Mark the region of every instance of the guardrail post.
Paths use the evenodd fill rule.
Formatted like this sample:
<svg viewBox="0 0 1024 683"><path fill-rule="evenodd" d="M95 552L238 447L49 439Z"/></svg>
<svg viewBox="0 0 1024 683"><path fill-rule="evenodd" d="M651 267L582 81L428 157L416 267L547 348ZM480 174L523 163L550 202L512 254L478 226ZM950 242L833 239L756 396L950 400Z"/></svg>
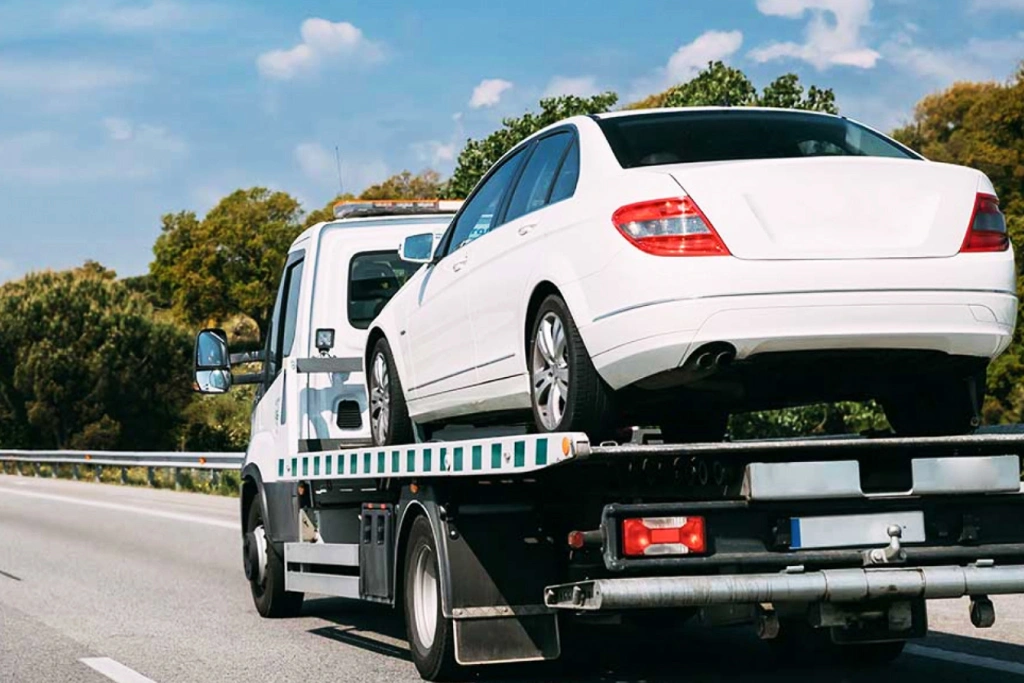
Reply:
<svg viewBox="0 0 1024 683"><path fill-rule="evenodd" d="M147 467L147 480L148 486L153 487L155 486L155 472L153 467Z"/></svg>
<svg viewBox="0 0 1024 683"><path fill-rule="evenodd" d="M125 485L128 483L127 470L123 465L120 469L120 484Z"/></svg>
<svg viewBox="0 0 1024 683"><path fill-rule="evenodd" d="M72 464L72 479L76 481L79 480L80 476L79 465L77 464Z"/></svg>
<svg viewBox="0 0 1024 683"><path fill-rule="evenodd" d="M214 490L219 487L220 479L220 475L218 470L214 469L215 470L211 470L211 486Z"/></svg>
<svg viewBox="0 0 1024 683"><path fill-rule="evenodd" d="M174 470L174 484L175 490L181 490L182 486L182 472L181 468L176 467Z"/></svg>
<svg viewBox="0 0 1024 683"><path fill-rule="evenodd" d="M102 469L103 469L102 465L96 465L94 468L94 478L96 482L101 482Z"/></svg>
<svg viewBox="0 0 1024 683"><path fill-rule="evenodd" d="M59 464L54 463L51 467L50 474L51 478L58 478L59 474Z"/></svg>
<svg viewBox="0 0 1024 683"><path fill-rule="evenodd" d="M35 462L37 463L32 463L33 471L33 476L38 477L40 476L40 467L39 463Z"/></svg>

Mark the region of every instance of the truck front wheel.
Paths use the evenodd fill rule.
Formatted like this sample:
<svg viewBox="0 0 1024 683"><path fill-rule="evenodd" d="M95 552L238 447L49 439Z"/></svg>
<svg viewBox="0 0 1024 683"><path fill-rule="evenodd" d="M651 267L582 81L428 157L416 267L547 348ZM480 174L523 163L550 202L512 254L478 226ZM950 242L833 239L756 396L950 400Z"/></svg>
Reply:
<svg viewBox="0 0 1024 683"><path fill-rule="evenodd" d="M454 625L451 619L445 617L442 611L440 577L437 548L429 520L421 516L414 520L410 530L404 561L404 607L408 640L414 664L422 677L430 681L446 680L456 674L459 668L454 658Z"/></svg>
<svg viewBox="0 0 1024 683"><path fill-rule="evenodd" d="M283 618L297 616L300 612L304 597L303 593L285 591L285 569L283 560L272 546L266 536L263 511L258 498L250 505L243 545L244 564L254 603L260 615L269 618Z"/></svg>

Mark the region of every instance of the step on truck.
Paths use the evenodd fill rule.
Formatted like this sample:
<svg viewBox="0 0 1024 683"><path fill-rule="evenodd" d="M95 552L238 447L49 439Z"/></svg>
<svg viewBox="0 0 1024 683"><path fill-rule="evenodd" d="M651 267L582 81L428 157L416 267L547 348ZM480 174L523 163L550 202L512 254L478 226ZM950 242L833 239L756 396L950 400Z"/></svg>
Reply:
<svg viewBox="0 0 1024 683"><path fill-rule="evenodd" d="M991 595L1024 593L1024 498L1020 481L1024 432L983 432L962 436L905 438L861 436L668 445L637 429L627 443L591 443L583 433L437 432L433 441L386 447L370 446L363 354L366 326L406 277L395 247L428 224L443 230L452 210L436 202L340 207L340 220L314 226L299 238L290 252L264 350L231 354L223 330L203 330L196 343L195 388L221 394L235 384L256 384L252 437L242 471L241 514L244 568L258 612L268 618L298 615L306 594L337 596L392 606L404 612L412 660L425 680L449 679L465 667L559 659L575 625L680 624L692 617L709 626L748 624L763 638L806 659L812 652L839 662L883 665L900 654L906 641L926 636L928 600L969 597L968 619L978 628L991 627L996 617ZM263 365L258 372L232 373L232 366Z"/></svg>

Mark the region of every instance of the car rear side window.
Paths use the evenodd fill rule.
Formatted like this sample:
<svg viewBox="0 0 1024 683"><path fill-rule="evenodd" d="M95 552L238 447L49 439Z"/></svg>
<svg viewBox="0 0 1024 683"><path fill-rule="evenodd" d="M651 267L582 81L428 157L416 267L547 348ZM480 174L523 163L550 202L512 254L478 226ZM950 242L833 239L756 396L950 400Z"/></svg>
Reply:
<svg viewBox="0 0 1024 683"><path fill-rule="evenodd" d="M570 197L574 194L578 179L580 164L578 140L574 140L565 157L552 189L548 203L554 203Z"/></svg>
<svg viewBox="0 0 1024 683"><path fill-rule="evenodd" d="M514 178L524 156L525 148L520 150L504 161L483 183L466 203L446 238L445 256L450 254L488 231L508 187Z"/></svg>
<svg viewBox="0 0 1024 683"><path fill-rule="evenodd" d="M625 168L681 163L734 160L775 159L817 156L868 156L913 159L920 158L898 144L862 126L842 118L795 111L734 110L674 112L620 116L599 119L599 124L620 164Z"/></svg>
<svg viewBox="0 0 1024 683"><path fill-rule="evenodd" d="M394 251L368 252L356 254L350 261L348 285L348 318L351 325L358 329L367 329L387 303L415 271L415 266L402 261L398 253Z"/></svg>
<svg viewBox="0 0 1024 683"><path fill-rule="evenodd" d="M566 150L573 138L571 132L565 131L543 138L538 142L523 171L512 195L505 216L505 221L511 221L521 216L541 208L547 204L549 192L564 157Z"/></svg>

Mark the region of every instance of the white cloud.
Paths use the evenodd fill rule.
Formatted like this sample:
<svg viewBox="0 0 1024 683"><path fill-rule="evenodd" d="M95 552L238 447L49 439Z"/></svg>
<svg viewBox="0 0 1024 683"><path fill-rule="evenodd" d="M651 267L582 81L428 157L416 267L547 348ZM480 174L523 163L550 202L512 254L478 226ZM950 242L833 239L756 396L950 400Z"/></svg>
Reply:
<svg viewBox="0 0 1024 683"><path fill-rule="evenodd" d="M459 112L452 115L452 119L455 125L453 132L448 141L434 140L412 143L411 148L421 162L427 163L436 170L450 170L464 142L465 134L462 122L463 114Z"/></svg>
<svg viewBox="0 0 1024 683"><path fill-rule="evenodd" d="M737 51L742 46L743 36L740 31L730 31L726 32L711 30L702 34L690 43L682 46L671 56L665 68L666 77L670 84L675 84L692 79L701 69L706 67L708 62L725 60Z"/></svg>
<svg viewBox="0 0 1024 683"><path fill-rule="evenodd" d="M572 95L580 97L590 97L600 92L594 76L567 77L559 76L555 76L550 80L543 93L542 97L552 97L564 95Z"/></svg>
<svg viewBox="0 0 1024 683"><path fill-rule="evenodd" d="M976 11L997 10L1024 11L1024 0L972 0L970 8Z"/></svg>
<svg viewBox="0 0 1024 683"><path fill-rule="evenodd" d="M469 102L469 106L474 109L487 107L493 107L499 103L504 92L512 88L514 83L503 79L498 78L494 79L484 79L474 89L471 98Z"/></svg>
<svg viewBox="0 0 1024 683"><path fill-rule="evenodd" d="M64 94L88 92L103 89L121 87L146 81L147 77L140 73L127 68L102 64L78 61L49 61L0 59L0 90L11 90L29 93L53 93Z"/></svg>
<svg viewBox="0 0 1024 683"><path fill-rule="evenodd" d="M332 22L319 18L310 18L303 22L300 30L302 42L289 49L274 50L258 55L257 64L260 75L272 80L288 80L315 72L325 62L349 65L377 63L385 57L382 45L367 39L359 28L348 22Z"/></svg>
<svg viewBox="0 0 1024 683"><path fill-rule="evenodd" d="M800 20L808 11L811 17L804 31L805 42L801 44L792 42L775 42L750 51L750 57L759 63L786 58L796 59L808 62L819 70L834 66L851 66L861 68L873 68L880 56L878 52L863 45L860 33L862 29L870 23L872 0L758 0L757 7L762 14Z"/></svg>
<svg viewBox="0 0 1024 683"><path fill-rule="evenodd" d="M935 86L946 86L958 81L980 81L1006 78L1011 73L1017 62L1017 56L1024 52L1024 34L1015 39L986 40L971 38L965 44L954 47L935 48L918 45L908 33L900 33L881 47L886 58L897 66L919 78L925 79Z"/></svg>
<svg viewBox="0 0 1024 683"><path fill-rule="evenodd" d="M11 182L24 182L43 185L73 182L90 182L110 180L133 181L154 178L189 155L186 142L163 127L149 124L136 124L123 119L109 118L100 123L106 135L99 139L79 137L42 130L31 131L0 138L0 177Z"/></svg>
<svg viewBox="0 0 1024 683"><path fill-rule="evenodd" d="M672 54L664 67L659 67L650 74L634 80L627 95L627 101L638 100L691 79L710 62L727 60L742 46L743 34L739 31L722 31L710 30L700 35L691 42L681 46Z"/></svg>
<svg viewBox="0 0 1024 683"><path fill-rule="evenodd" d="M67 27L88 27L116 33L129 33L173 29L192 29L209 23L219 12L210 6L186 4L172 0L153 0L147 3L126 4L109 0L76 0L60 9L57 18L58 24Z"/></svg>
<svg viewBox="0 0 1024 683"><path fill-rule="evenodd" d="M294 151L295 158L305 176L319 187L336 191L338 187L338 168L334 152L317 143L308 142L297 145ZM388 177L388 166L380 159L366 160L346 158L343 153L341 161L341 173L343 185L346 192L358 193L367 187Z"/></svg>
<svg viewBox="0 0 1024 683"><path fill-rule="evenodd" d="M2 282L12 278L17 274L17 268L13 261L0 257L0 282Z"/></svg>

